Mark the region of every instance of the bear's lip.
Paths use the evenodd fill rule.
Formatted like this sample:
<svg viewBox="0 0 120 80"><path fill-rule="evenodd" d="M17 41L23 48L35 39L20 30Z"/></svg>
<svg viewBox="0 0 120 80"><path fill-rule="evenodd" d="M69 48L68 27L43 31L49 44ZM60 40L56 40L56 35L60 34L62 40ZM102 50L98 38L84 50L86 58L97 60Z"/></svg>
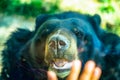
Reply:
<svg viewBox="0 0 120 80"><path fill-rule="evenodd" d="M68 61L64 59L55 59L53 62L53 68L57 70L70 69L72 66L72 62Z"/></svg>

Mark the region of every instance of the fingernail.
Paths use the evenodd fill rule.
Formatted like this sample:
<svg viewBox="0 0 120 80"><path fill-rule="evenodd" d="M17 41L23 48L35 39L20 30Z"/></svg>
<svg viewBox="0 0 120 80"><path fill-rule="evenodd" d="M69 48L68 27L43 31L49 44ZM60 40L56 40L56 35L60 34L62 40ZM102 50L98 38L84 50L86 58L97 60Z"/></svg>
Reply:
<svg viewBox="0 0 120 80"><path fill-rule="evenodd" d="M80 66L81 62L80 60L75 60L73 63L73 65L78 66Z"/></svg>
<svg viewBox="0 0 120 80"><path fill-rule="evenodd" d="M101 69L98 67L96 67L94 74L97 76L101 75Z"/></svg>
<svg viewBox="0 0 120 80"><path fill-rule="evenodd" d="M94 69L95 65L96 64L92 61L88 61L85 66L87 70L88 69L90 71Z"/></svg>

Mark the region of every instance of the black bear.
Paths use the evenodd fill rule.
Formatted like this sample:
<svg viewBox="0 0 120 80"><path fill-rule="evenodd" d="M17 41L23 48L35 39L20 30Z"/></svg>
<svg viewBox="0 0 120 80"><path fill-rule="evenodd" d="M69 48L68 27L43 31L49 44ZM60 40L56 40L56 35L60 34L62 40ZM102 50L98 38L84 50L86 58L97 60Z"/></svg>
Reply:
<svg viewBox="0 0 120 80"><path fill-rule="evenodd" d="M101 78L101 80L120 80L120 63L119 65L120 59L120 38L116 35L112 33L107 33L106 31L102 30L100 26L101 20L99 15L90 16L90 15L85 14L81 14L74 12L66 12L58 14L54 14L48 15L50 14L44 14L37 17L36 22L36 26L34 31L32 31L21 29L16 30L18 31L13 32L9 39L6 41L5 46L6 46L2 54L3 58L2 61L3 65L2 72L1 76L3 80L47 80L47 76L46 71L51 70L55 72L60 80L61 80L65 79L68 75L70 71L71 66L71 62L76 59L80 59L84 65L85 62L91 59L95 61L97 65L101 67L103 71Z"/></svg>

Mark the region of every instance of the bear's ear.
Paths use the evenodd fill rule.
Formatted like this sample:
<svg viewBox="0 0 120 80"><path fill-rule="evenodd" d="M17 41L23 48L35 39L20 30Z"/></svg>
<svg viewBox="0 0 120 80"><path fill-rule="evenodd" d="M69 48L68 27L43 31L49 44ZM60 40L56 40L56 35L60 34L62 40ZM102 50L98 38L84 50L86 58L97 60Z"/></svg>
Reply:
<svg viewBox="0 0 120 80"><path fill-rule="evenodd" d="M37 30L47 19L51 16L46 14L43 14L39 15L36 19L35 24L36 22L35 26L35 30Z"/></svg>
<svg viewBox="0 0 120 80"><path fill-rule="evenodd" d="M96 13L93 17L94 22L98 25L102 24L101 23L101 17L97 14Z"/></svg>
<svg viewBox="0 0 120 80"><path fill-rule="evenodd" d="M91 16L91 18L89 18L90 23L92 26L94 30L98 37L99 36L100 37L104 32L104 30L102 30L101 25L101 17L97 14L93 15L95 16Z"/></svg>
<svg viewBox="0 0 120 80"><path fill-rule="evenodd" d="M92 16L90 21L95 31L100 31L101 29L100 24L101 26L101 18L98 14L94 14L96 15Z"/></svg>

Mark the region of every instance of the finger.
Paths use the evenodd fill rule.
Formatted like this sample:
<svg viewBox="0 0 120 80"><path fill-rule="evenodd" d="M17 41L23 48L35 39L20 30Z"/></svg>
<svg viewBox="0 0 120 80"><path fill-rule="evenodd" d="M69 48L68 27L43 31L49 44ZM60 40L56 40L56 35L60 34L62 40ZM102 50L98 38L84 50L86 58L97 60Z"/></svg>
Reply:
<svg viewBox="0 0 120 80"><path fill-rule="evenodd" d="M96 67L93 74L91 78L91 80L99 80L100 77L102 72L100 68L98 67Z"/></svg>
<svg viewBox="0 0 120 80"><path fill-rule="evenodd" d="M90 80L91 78L92 73L93 74L95 67L95 63L94 62L90 60L91 61L89 61L86 63L82 73L79 79L80 80Z"/></svg>
<svg viewBox="0 0 120 80"><path fill-rule="evenodd" d="M81 68L81 61L77 60L75 60L74 62L73 60L73 65L71 69L71 71L67 79L68 80L77 80L78 79Z"/></svg>
<svg viewBox="0 0 120 80"><path fill-rule="evenodd" d="M58 80L56 74L54 72L50 71L47 72L48 78L48 80Z"/></svg>

